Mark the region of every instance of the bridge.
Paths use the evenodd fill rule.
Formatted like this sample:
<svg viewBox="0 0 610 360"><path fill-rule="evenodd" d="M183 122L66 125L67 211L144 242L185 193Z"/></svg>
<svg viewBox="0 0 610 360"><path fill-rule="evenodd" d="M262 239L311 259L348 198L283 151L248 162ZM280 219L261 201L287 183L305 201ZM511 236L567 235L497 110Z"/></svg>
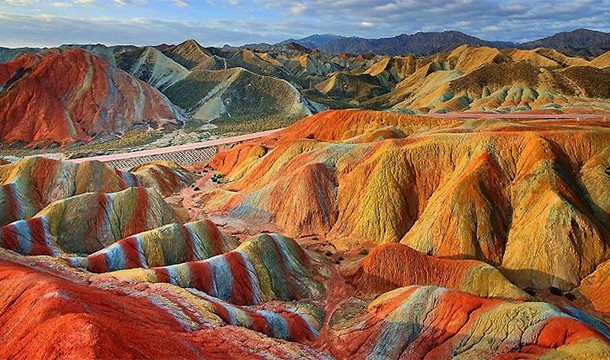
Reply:
<svg viewBox="0 0 610 360"><path fill-rule="evenodd" d="M97 160L117 169L124 170L153 161L163 160L176 162L182 164L191 164L209 161L220 149L229 147L242 142L267 136L275 133L283 129L276 129L267 131L200 142L154 149L137 151L125 153L114 154L67 160L76 163Z"/></svg>

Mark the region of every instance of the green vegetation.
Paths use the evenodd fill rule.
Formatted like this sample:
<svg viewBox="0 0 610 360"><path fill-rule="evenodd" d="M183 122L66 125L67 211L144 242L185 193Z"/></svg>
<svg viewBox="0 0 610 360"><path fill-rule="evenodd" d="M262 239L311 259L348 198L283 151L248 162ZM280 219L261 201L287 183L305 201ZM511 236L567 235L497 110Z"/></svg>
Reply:
<svg viewBox="0 0 610 360"><path fill-rule="evenodd" d="M177 126L168 126L161 130L155 129L134 129L126 131L121 138L110 140L94 140L88 143L79 145L73 145L66 148L50 147L37 149L24 147L16 148L9 146L8 144L0 145L0 156L17 156L17 157L55 153L62 153L69 157L80 154L85 155L102 154L119 150L123 151L134 148L144 146L159 139L165 134L175 130Z"/></svg>
<svg viewBox="0 0 610 360"><path fill-rule="evenodd" d="M219 184L221 183L222 175L223 174L217 173L211 177L211 181L215 183Z"/></svg>
<svg viewBox="0 0 610 360"><path fill-rule="evenodd" d="M283 116L270 116L253 119L246 116L242 117L227 117L227 116L214 120L212 123L218 127L210 130L212 135L219 136L225 136L243 134L259 132L288 126L301 119L305 115L289 117Z"/></svg>
<svg viewBox="0 0 610 360"><path fill-rule="evenodd" d="M369 254L369 250L364 248L360 250L359 253L361 255L367 255Z"/></svg>

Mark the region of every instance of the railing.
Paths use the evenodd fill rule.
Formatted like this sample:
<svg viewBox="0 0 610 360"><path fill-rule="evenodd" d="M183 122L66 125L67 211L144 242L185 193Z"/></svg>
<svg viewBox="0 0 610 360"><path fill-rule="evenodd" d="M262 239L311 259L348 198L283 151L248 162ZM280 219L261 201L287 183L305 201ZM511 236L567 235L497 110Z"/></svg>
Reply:
<svg viewBox="0 0 610 360"><path fill-rule="evenodd" d="M267 131L201 142L162 148L107 155L98 156L86 158L72 159L68 161L76 163L95 160L103 162L112 167L119 169L124 170L153 161L162 160L173 161L182 164L191 164L208 161L216 154L219 148L225 146L263 137L276 133L283 129L276 129Z"/></svg>

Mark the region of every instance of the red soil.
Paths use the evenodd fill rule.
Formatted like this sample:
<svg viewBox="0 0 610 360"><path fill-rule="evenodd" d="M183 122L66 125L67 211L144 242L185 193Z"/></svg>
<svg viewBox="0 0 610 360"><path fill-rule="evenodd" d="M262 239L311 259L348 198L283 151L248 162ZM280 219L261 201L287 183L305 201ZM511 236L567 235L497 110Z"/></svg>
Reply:
<svg viewBox="0 0 610 360"><path fill-rule="evenodd" d="M64 51L54 51L41 58L31 55L25 55L12 62L0 65L0 86L6 86L0 97L0 139L7 142L22 141L27 143L44 142L70 143L79 140L87 141L95 134L123 131L136 122L175 120L177 115L169 102L153 87L129 75L87 52L77 49ZM6 83L10 78L11 83L7 88Z"/></svg>

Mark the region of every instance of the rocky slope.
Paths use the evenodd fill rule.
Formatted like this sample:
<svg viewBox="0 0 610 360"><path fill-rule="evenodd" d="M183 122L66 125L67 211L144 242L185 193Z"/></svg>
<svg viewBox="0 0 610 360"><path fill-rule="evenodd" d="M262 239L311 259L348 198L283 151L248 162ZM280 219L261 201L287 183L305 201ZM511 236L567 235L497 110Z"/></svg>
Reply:
<svg viewBox="0 0 610 360"><path fill-rule="evenodd" d="M52 182L55 200L38 213L4 226L0 230L0 286L3 290L0 299L3 346L1 356L19 358L145 357L216 358L289 358L326 358L323 354L304 346L282 340L310 343L317 337L324 317L318 305L304 301L310 297L318 299L324 295L324 286L314 278L313 259L294 241L278 234L258 235L238 246L236 239L224 233L209 220L181 223L170 207L153 188L132 187L145 182L149 172L160 164L148 164L135 170L135 175L113 171L98 163L69 164L36 158L0 167L2 177L33 188L24 197L50 196L43 191ZM75 194L74 186L116 192ZM159 277L153 281L137 285L150 270ZM53 168L64 182L44 178ZM141 326L150 328L136 336L127 335ZM121 180L126 177L134 181L131 185ZM107 182L109 187L100 186L100 181ZM189 183L172 184L182 188ZM125 337L118 342L115 336Z"/></svg>
<svg viewBox="0 0 610 360"><path fill-rule="evenodd" d="M224 176L225 186L200 194L201 206L245 219L268 221L279 226L287 234L298 236L315 234L329 237L338 247L353 247L359 244L400 242L422 252L441 257L479 259L499 267L508 279L523 287L572 289L610 255L607 242L609 222L605 189L610 183L607 173L610 133L603 122L560 122L439 119L365 111L332 111L310 117L273 136L243 144L216 156L209 164Z"/></svg>
<svg viewBox="0 0 610 360"><path fill-rule="evenodd" d="M87 141L96 136L121 132L138 123L147 123L162 125L169 122L180 123L183 118L171 102L151 86L128 75L88 52L79 49L59 50L55 49L33 55L24 55L10 63L0 64L0 140L9 143L23 143L31 145L39 143L55 143L64 145L77 141Z"/></svg>
<svg viewBox="0 0 610 360"><path fill-rule="evenodd" d="M166 95L176 104L184 109L194 118L204 120L213 120L221 118L231 118L242 119L263 118L271 116L279 116L296 119L311 114L311 106L295 87L285 80L256 74L238 67L225 70L194 70L182 80L174 84L165 91Z"/></svg>
<svg viewBox="0 0 610 360"><path fill-rule="evenodd" d="M431 286L413 286L386 293L367 305L360 303L346 303L331 321L333 353L339 358L429 359L462 358L592 358L601 359L610 356L607 340L603 335L572 318L568 318L556 307L543 303L519 303L497 300L483 299L459 292Z"/></svg>
<svg viewBox="0 0 610 360"><path fill-rule="evenodd" d="M92 192L112 193L136 186L143 186L153 188L164 195L168 195L189 184L193 181L192 176L177 164L165 163L151 163L135 169L134 173L124 172L110 168L99 162L88 162L76 164L38 157L33 157L15 163L2 165L0 169L0 227L16 220L24 220L30 218L47 206L54 202L74 196Z"/></svg>
<svg viewBox="0 0 610 360"><path fill-rule="evenodd" d="M364 102L370 106L389 107L399 110L417 110L426 112L481 111L500 111L504 112L538 110L557 110L590 107L596 107L604 111L608 111L606 87L608 73L604 70L598 70L599 65L578 57L568 57L555 51L541 48L533 50L509 50L502 52L496 49L483 47L477 48L462 46L452 51L419 60L415 69L393 88L388 94ZM597 82L587 81L592 77L598 78Z"/></svg>
<svg viewBox="0 0 610 360"><path fill-rule="evenodd" d="M191 39L179 44L150 47L87 45L66 45L56 49L19 49L2 51L3 57L25 53L21 58L0 65L0 101L4 101L4 112L0 114L0 146L36 147L65 145L120 136L127 130L147 122L154 129L168 122L181 123L183 113L194 120L188 130L212 121L212 128L220 125L221 131L258 131L285 126L304 116L329 108L354 108L387 109L407 113L437 113L471 111L496 112L610 112L610 72L606 53L595 58L563 53L552 48L499 48L490 43L472 40L465 35L448 32L440 34L418 34L397 39L384 39L391 48L406 42L419 49L431 37L433 48L399 56L377 55L371 53L356 55L311 50L292 42L263 47L239 48L221 48L205 47ZM55 79L63 72L72 74L60 82ZM443 45L445 37L454 38L449 46ZM340 38L321 45L352 39Z"/></svg>
<svg viewBox="0 0 610 360"><path fill-rule="evenodd" d="M585 280L573 294L575 302L564 296L553 305L542 301L542 293L527 294L509 281L510 277L500 268L474 260L447 259L425 254L398 243L373 247L367 257L348 253L332 263L317 247L332 236L311 237L292 239L278 233L257 233L259 222L235 222L227 217L213 222L195 207L186 223L167 203L181 196L184 206L194 207L192 195L200 192L173 178L200 175L202 168L187 170L168 163L152 163L133 170L132 174L113 171L98 163L69 164L51 160L35 159L0 166L1 180L31 189L23 194L29 204L43 198L44 209L0 228L0 335L3 340L0 356L10 358L185 358L262 359L275 358L332 359L378 357L438 358L544 358L584 356L593 359L606 359L610 353L610 329L604 324L604 306L593 309L585 302L599 303L587 286L606 286L597 280ZM347 111L326 113L297 124L274 137L244 144L232 151L221 153L213 163L230 177L221 186L212 184L209 172L196 180L196 185L222 192L232 186L231 169L241 168L242 176L273 154L286 150L283 187L277 186L275 193L288 217L296 215L309 200L317 197L319 207L299 224L325 217L317 212L335 200L323 190L336 185L331 165L345 151L362 156L372 152L376 142L395 142L451 128L456 135L462 129L474 133L501 129L510 133L505 124L479 128L449 119L433 119L385 113ZM317 165L289 144L298 142L300 150L312 149L325 157L325 165ZM185 189L165 199L153 188L136 187L148 181L157 189ZM587 171L587 184L606 181L595 171ZM586 279L604 279L604 264ZM288 191L302 196L299 208L293 206ZM306 176L289 176L298 166L292 160L312 169L296 172ZM585 167L594 168L606 159L598 156ZM343 160L342 173L358 167ZM163 171L166 185L160 186L156 173ZM603 207L605 197L589 195ZM75 188L96 191L78 195ZM539 125L512 123L513 128ZM249 230L239 230L238 224L248 224ZM592 144L580 150L595 152ZM600 130L588 123L592 133ZM238 212L249 212L247 205Z"/></svg>

